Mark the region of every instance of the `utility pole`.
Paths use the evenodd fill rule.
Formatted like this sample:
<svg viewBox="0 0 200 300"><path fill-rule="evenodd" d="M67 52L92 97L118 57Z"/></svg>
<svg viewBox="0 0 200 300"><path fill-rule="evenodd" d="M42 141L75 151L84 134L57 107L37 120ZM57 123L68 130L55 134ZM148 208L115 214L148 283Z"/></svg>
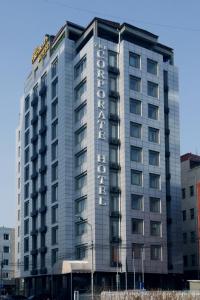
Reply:
<svg viewBox="0 0 200 300"><path fill-rule="evenodd" d="M142 248L142 289L144 289L144 248Z"/></svg>
<svg viewBox="0 0 200 300"><path fill-rule="evenodd" d="M132 254L133 266L133 272L134 286L134 291L135 289L135 258L134 249Z"/></svg>

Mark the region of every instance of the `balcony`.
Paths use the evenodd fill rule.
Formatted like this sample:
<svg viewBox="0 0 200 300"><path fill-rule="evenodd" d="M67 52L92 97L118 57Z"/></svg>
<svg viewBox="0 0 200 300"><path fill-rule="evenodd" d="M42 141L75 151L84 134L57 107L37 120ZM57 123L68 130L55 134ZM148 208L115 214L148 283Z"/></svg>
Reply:
<svg viewBox="0 0 200 300"><path fill-rule="evenodd" d="M111 169L120 170L121 168L120 164L118 163L110 162L109 166L110 168Z"/></svg>
<svg viewBox="0 0 200 300"><path fill-rule="evenodd" d="M39 93L39 94L41 97L46 95L47 89L47 85L43 83L41 86Z"/></svg>
<svg viewBox="0 0 200 300"><path fill-rule="evenodd" d="M47 268L42 268L39 270L40 274L47 274Z"/></svg>
<svg viewBox="0 0 200 300"><path fill-rule="evenodd" d="M38 172L36 171L34 171L31 176L32 181L33 180L37 178L38 176Z"/></svg>
<svg viewBox="0 0 200 300"><path fill-rule="evenodd" d="M118 211L113 211L111 212L110 213L110 217L113 218L121 218L121 213Z"/></svg>
<svg viewBox="0 0 200 300"><path fill-rule="evenodd" d="M117 194L121 193L121 189L118 187L111 186L110 188L110 192L113 193L117 193Z"/></svg>
<svg viewBox="0 0 200 300"><path fill-rule="evenodd" d="M110 122L111 121L120 122L120 119L118 115L116 114L110 114L109 117Z"/></svg>
<svg viewBox="0 0 200 300"><path fill-rule="evenodd" d="M31 198L33 199L37 198L38 194L38 192L36 191L31 193Z"/></svg>
<svg viewBox="0 0 200 300"><path fill-rule="evenodd" d="M108 66L108 72L113 74L118 75L120 74L119 68L111 66Z"/></svg>
<svg viewBox="0 0 200 300"><path fill-rule="evenodd" d="M121 243L122 241L121 237L119 236L114 236L112 237L111 238L111 243Z"/></svg>
<svg viewBox="0 0 200 300"><path fill-rule="evenodd" d="M43 125L39 131L40 136L41 135L45 134L47 130L47 126L45 125Z"/></svg>
<svg viewBox="0 0 200 300"><path fill-rule="evenodd" d="M48 226L44 225L40 227L39 232L42 233L46 233L47 231L47 227Z"/></svg>
<svg viewBox="0 0 200 300"><path fill-rule="evenodd" d="M47 206L46 205L42 205L39 209L39 213L42 214L46 213L47 209Z"/></svg>
<svg viewBox="0 0 200 300"><path fill-rule="evenodd" d="M34 134L32 138L31 139L31 143L33 144L37 142L38 138L38 134Z"/></svg>
<svg viewBox="0 0 200 300"><path fill-rule="evenodd" d="M45 174L47 170L47 166L45 165L41 166L41 168L39 170L40 175L41 174Z"/></svg>
<svg viewBox="0 0 200 300"><path fill-rule="evenodd" d="M119 93L120 92L114 91L109 91L109 97L119 99L120 98Z"/></svg>
<svg viewBox="0 0 200 300"><path fill-rule="evenodd" d="M42 185L44 186L40 187L39 192L41 194L46 193L47 189L47 186L46 185Z"/></svg>
<svg viewBox="0 0 200 300"><path fill-rule="evenodd" d="M31 161L33 161L37 159L38 157L38 153L34 153L31 157Z"/></svg>
<svg viewBox="0 0 200 300"><path fill-rule="evenodd" d="M32 270L31 271L31 275L33 275L33 276L38 274L38 270L36 269Z"/></svg>
<svg viewBox="0 0 200 300"><path fill-rule="evenodd" d="M110 138L109 141L110 144L119 145L120 145L120 139L118 138Z"/></svg>
<svg viewBox="0 0 200 300"><path fill-rule="evenodd" d="M37 236L38 232L38 230L37 229L33 229L30 234L32 235L30 236Z"/></svg>
<svg viewBox="0 0 200 300"><path fill-rule="evenodd" d="M32 118L31 123L31 125L33 125L37 123L38 121L38 116L36 115Z"/></svg>
<svg viewBox="0 0 200 300"><path fill-rule="evenodd" d="M41 147L39 151L40 156L41 155L46 153L47 149L47 147L48 146L45 145L41 146Z"/></svg>
<svg viewBox="0 0 200 300"><path fill-rule="evenodd" d="M45 246L41 246L43 247L39 248L39 253L44 254L47 252L47 247Z"/></svg>
<svg viewBox="0 0 200 300"><path fill-rule="evenodd" d="M31 255L37 255L38 254L38 250L36 249L32 249L31 251Z"/></svg>
<svg viewBox="0 0 200 300"><path fill-rule="evenodd" d="M39 113L40 117L41 116L45 114L46 114L47 110L47 105L43 105L40 110Z"/></svg>
<svg viewBox="0 0 200 300"><path fill-rule="evenodd" d="M32 210L31 215L31 217L36 217L38 215L38 211L39 210L36 209Z"/></svg>
<svg viewBox="0 0 200 300"><path fill-rule="evenodd" d="M37 105L38 103L38 95L37 94L33 94L33 99L32 97L31 105L32 107Z"/></svg>

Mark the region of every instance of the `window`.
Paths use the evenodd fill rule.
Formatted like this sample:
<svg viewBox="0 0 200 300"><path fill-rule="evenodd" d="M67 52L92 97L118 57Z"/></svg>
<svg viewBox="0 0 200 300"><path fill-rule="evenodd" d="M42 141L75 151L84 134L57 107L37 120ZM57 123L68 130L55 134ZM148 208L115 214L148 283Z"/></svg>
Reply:
<svg viewBox="0 0 200 300"><path fill-rule="evenodd" d="M118 124L113 122L114 123L110 122L110 138L113 139L118 139L119 137L119 128Z"/></svg>
<svg viewBox="0 0 200 300"><path fill-rule="evenodd" d="M130 52L129 55L129 65L135 68L141 69L140 68L140 63L141 65L140 59L141 61L140 57L141 56L135 53Z"/></svg>
<svg viewBox="0 0 200 300"><path fill-rule="evenodd" d="M130 123L130 136L132 137L141 139L142 131L142 125L137 123L131 122Z"/></svg>
<svg viewBox="0 0 200 300"><path fill-rule="evenodd" d="M149 165L158 166L159 166L159 152L151 150L149 150Z"/></svg>
<svg viewBox="0 0 200 300"><path fill-rule="evenodd" d="M24 235L29 234L29 219L25 219L27 220L24 220Z"/></svg>
<svg viewBox="0 0 200 300"><path fill-rule="evenodd" d="M29 111L25 116L25 130L29 127L30 117Z"/></svg>
<svg viewBox="0 0 200 300"><path fill-rule="evenodd" d="M156 120L158 120L159 111L159 107L151 104L148 104L148 118Z"/></svg>
<svg viewBox="0 0 200 300"><path fill-rule="evenodd" d="M111 266L121 266L120 257L119 248L117 244L117 246L115 245L111 245L110 250L110 256L111 262Z"/></svg>
<svg viewBox="0 0 200 300"><path fill-rule="evenodd" d="M193 254L191 256L191 266L196 266L196 256L197 255Z"/></svg>
<svg viewBox="0 0 200 300"><path fill-rule="evenodd" d="M148 129L148 138L149 142L158 143L159 143L159 129L154 128L150 127Z"/></svg>
<svg viewBox="0 0 200 300"><path fill-rule="evenodd" d="M182 217L183 221L185 221L187 217L186 216L186 210L183 210L182 213Z"/></svg>
<svg viewBox="0 0 200 300"><path fill-rule="evenodd" d="M118 187L119 185L119 176L118 171L111 170L110 173L110 186L113 187Z"/></svg>
<svg viewBox="0 0 200 300"><path fill-rule="evenodd" d="M87 129L88 128L84 127L82 128L75 133L75 144L77 145L83 142L84 138L85 139L87 135Z"/></svg>
<svg viewBox="0 0 200 300"><path fill-rule="evenodd" d="M88 254L88 251L87 246L81 245L83 246L80 246L76 247L76 259L81 260L85 260L83 259L87 258Z"/></svg>
<svg viewBox="0 0 200 300"><path fill-rule="evenodd" d="M142 195L132 194L131 195L131 208L135 210L143 210L143 197Z"/></svg>
<svg viewBox="0 0 200 300"><path fill-rule="evenodd" d="M81 198L76 200L75 203L75 210L76 214L81 214L84 210L85 212L86 206L86 198L84 197Z"/></svg>
<svg viewBox="0 0 200 300"><path fill-rule="evenodd" d="M118 101L115 99L110 97L109 100L109 110L111 115L118 115Z"/></svg>
<svg viewBox="0 0 200 300"><path fill-rule="evenodd" d="M139 244L133 243L132 246L132 255L133 259L141 259L142 257L142 251L144 251L144 246L143 244Z"/></svg>
<svg viewBox="0 0 200 300"><path fill-rule="evenodd" d="M74 70L74 77L76 78L81 75L86 67L86 56L85 56L75 65Z"/></svg>
<svg viewBox="0 0 200 300"><path fill-rule="evenodd" d="M151 245L150 251L151 253L151 260L161 260L161 246L159 245Z"/></svg>
<svg viewBox="0 0 200 300"><path fill-rule="evenodd" d="M52 161L56 159L57 159L58 155L58 141L56 141L51 145L51 149Z"/></svg>
<svg viewBox="0 0 200 300"><path fill-rule="evenodd" d="M9 253L10 251L10 247L8 246L3 246L3 253Z"/></svg>
<svg viewBox="0 0 200 300"><path fill-rule="evenodd" d="M29 196L29 183L26 183L24 186L24 197L26 200Z"/></svg>
<svg viewBox="0 0 200 300"><path fill-rule="evenodd" d="M109 158L110 162L111 163L117 164L119 162L118 147L113 145L110 145L109 152L110 150L110 154Z"/></svg>
<svg viewBox="0 0 200 300"><path fill-rule="evenodd" d="M142 108L141 101L134 99L131 98L130 101L130 112L134 114L139 115L141 116L142 114Z"/></svg>
<svg viewBox="0 0 200 300"><path fill-rule="evenodd" d="M75 186L77 190L79 190L83 188L85 185L86 187L87 181L87 174L84 174L76 178L75 182Z"/></svg>
<svg viewBox="0 0 200 300"><path fill-rule="evenodd" d="M29 256L24 256L24 271L28 271L29 269Z"/></svg>
<svg viewBox="0 0 200 300"><path fill-rule="evenodd" d="M187 233L185 232L183 232L183 244L186 244L187 242Z"/></svg>
<svg viewBox="0 0 200 300"><path fill-rule="evenodd" d="M192 186L194 185L190 186L190 195L191 197L194 196L194 186Z"/></svg>
<svg viewBox="0 0 200 300"><path fill-rule="evenodd" d="M109 91L114 91L115 93L118 89L117 84L117 76L111 75L109 77Z"/></svg>
<svg viewBox="0 0 200 300"><path fill-rule="evenodd" d="M47 73L44 73L42 77L41 78L41 87L42 87L47 84Z"/></svg>
<svg viewBox="0 0 200 300"><path fill-rule="evenodd" d="M186 195L186 191L185 188L182 188L182 199L185 199Z"/></svg>
<svg viewBox="0 0 200 300"><path fill-rule="evenodd" d="M57 227L52 227L51 234L52 241L52 245L54 245L58 244L58 227L56 226Z"/></svg>
<svg viewBox="0 0 200 300"><path fill-rule="evenodd" d="M58 133L58 120L57 120L53 122L52 125L52 139L53 141L56 137L57 139Z"/></svg>
<svg viewBox="0 0 200 300"><path fill-rule="evenodd" d="M157 75L158 69L158 63L156 61L149 59L147 59L147 72L153 74L153 75Z"/></svg>
<svg viewBox="0 0 200 300"><path fill-rule="evenodd" d="M142 162L142 148L137 147L133 146L131 146L131 161L140 162Z"/></svg>
<svg viewBox="0 0 200 300"><path fill-rule="evenodd" d="M58 100L57 99L52 103L51 108L52 109L51 112L52 119L53 119L58 116Z"/></svg>
<svg viewBox="0 0 200 300"><path fill-rule="evenodd" d="M150 234L153 236L161 236L161 222L155 221L150 221Z"/></svg>
<svg viewBox="0 0 200 300"><path fill-rule="evenodd" d="M158 84L148 81L147 88L147 92L148 96L155 97L153 98L158 98Z"/></svg>
<svg viewBox="0 0 200 300"><path fill-rule="evenodd" d="M117 67L117 53L112 51L109 51L108 54L108 65L111 67Z"/></svg>
<svg viewBox="0 0 200 300"><path fill-rule="evenodd" d="M111 211L115 212L119 212L120 210L120 199L118 194L110 194L110 203Z"/></svg>
<svg viewBox="0 0 200 300"><path fill-rule="evenodd" d="M131 170L131 184L135 185L142 186L142 171L135 170Z"/></svg>
<svg viewBox="0 0 200 300"><path fill-rule="evenodd" d="M135 234L143 234L144 228L143 229L144 225L144 221L142 219L138 219L134 218L132 220L132 233Z"/></svg>
<svg viewBox="0 0 200 300"><path fill-rule="evenodd" d="M56 202L57 200L58 202L58 184L56 184L52 186L51 191L52 203Z"/></svg>
<svg viewBox="0 0 200 300"><path fill-rule="evenodd" d="M24 238L24 252L28 252L29 250L29 237L25 237L27 238Z"/></svg>
<svg viewBox="0 0 200 300"><path fill-rule="evenodd" d="M3 238L4 236L4 240L9 240L10 238L8 233L4 233Z"/></svg>
<svg viewBox="0 0 200 300"><path fill-rule="evenodd" d="M30 96L28 95L25 99L25 112L29 109L30 101Z"/></svg>
<svg viewBox="0 0 200 300"><path fill-rule="evenodd" d="M24 161L25 159L25 165L29 160L29 148L30 147L26 148L25 152L25 156Z"/></svg>
<svg viewBox="0 0 200 300"><path fill-rule="evenodd" d="M82 151L78 153L75 157L75 166L77 167L81 167L83 164L87 162L87 151Z"/></svg>
<svg viewBox="0 0 200 300"><path fill-rule="evenodd" d="M76 223L75 230L76 236L78 236L82 235L87 232L87 223L86 222L82 222L80 223Z"/></svg>
<svg viewBox="0 0 200 300"><path fill-rule="evenodd" d="M52 175L51 173L52 177L52 181L54 181L58 179L58 163L56 163L52 165Z"/></svg>
<svg viewBox="0 0 200 300"><path fill-rule="evenodd" d="M29 165L25 167L24 172L24 177L25 181L29 180Z"/></svg>
<svg viewBox="0 0 200 300"><path fill-rule="evenodd" d="M56 76L57 75L58 67L58 58L57 58L52 62L51 67L51 76L52 78Z"/></svg>
<svg viewBox="0 0 200 300"><path fill-rule="evenodd" d="M51 260L52 266L57 262L58 258L58 249L56 248L57 249L52 249L51 252Z"/></svg>
<svg viewBox="0 0 200 300"><path fill-rule="evenodd" d="M187 267L188 265L188 258L185 254L185 256L183 256L183 263L184 267Z"/></svg>
<svg viewBox="0 0 200 300"><path fill-rule="evenodd" d="M8 266L9 264L9 260L7 259L3 259L3 264L4 266Z"/></svg>
<svg viewBox="0 0 200 300"><path fill-rule="evenodd" d="M149 175L149 187L155 189L160 189L160 175L151 173Z"/></svg>
<svg viewBox="0 0 200 300"><path fill-rule="evenodd" d="M56 223L58 220L58 205L56 205L52 207L51 210L51 214L52 224Z"/></svg>
<svg viewBox="0 0 200 300"><path fill-rule="evenodd" d="M87 110L87 106L85 102L84 105L79 106L75 111L75 122L80 122L86 114Z"/></svg>
<svg viewBox="0 0 200 300"><path fill-rule="evenodd" d="M28 129L25 133L25 148L29 143L29 131Z"/></svg>
<svg viewBox="0 0 200 300"><path fill-rule="evenodd" d="M161 205L160 198L152 197L150 197L150 212L159 213L161 212Z"/></svg>
<svg viewBox="0 0 200 300"><path fill-rule="evenodd" d="M141 78L133 76L130 76L130 90L132 90L137 92L141 92Z"/></svg>
<svg viewBox="0 0 200 300"><path fill-rule="evenodd" d="M52 83L51 87L52 99L56 97L58 94L58 79L56 78Z"/></svg>
<svg viewBox="0 0 200 300"><path fill-rule="evenodd" d="M193 219L194 219L195 214L194 209L193 207L191 210L190 208L190 218Z"/></svg>
<svg viewBox="0 0 200 300"><path fill-rule="evenodd" d="M191 231L190 234L190 241L191 243L195 243L196 240L195 231Z"/></svg>
<svg viewBox="0 0 200 300"><path fill-rule="evenodd" d="M24 202L24 217L30 216L29 215L29 201L25 201L27 202Z"/></svg>
<svg viewBox="0 0 200 300"><path fill-rule="evenodd" d="M75 99L76 101L81 100L83 95L86 91L87 88L86 81L84 81L80 83L75 89Z"/></svg>
<svg viewBox="0 0 200 300"><path fill-rule="evenodd" d="M118 239L120 236L120 224L119 219L112 218L110 221L111 233L111 237L115 239Z"/></svg>

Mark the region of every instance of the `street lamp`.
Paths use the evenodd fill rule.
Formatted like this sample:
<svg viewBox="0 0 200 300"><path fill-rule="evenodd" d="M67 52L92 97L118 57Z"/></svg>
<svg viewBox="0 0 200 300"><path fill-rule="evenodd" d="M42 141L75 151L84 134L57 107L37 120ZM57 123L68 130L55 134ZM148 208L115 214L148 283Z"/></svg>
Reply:
<svg viewBox="0 0 200 300"><path fill-rule="evenodd" d="M92 300L94 299L94 260L93 245L93 228L91 223L90 223L85 219L80 216L78 216L78 219L83 222L84 222L90 227L91 233L91 243L92 259L91 274L91 292Z"/></svg>

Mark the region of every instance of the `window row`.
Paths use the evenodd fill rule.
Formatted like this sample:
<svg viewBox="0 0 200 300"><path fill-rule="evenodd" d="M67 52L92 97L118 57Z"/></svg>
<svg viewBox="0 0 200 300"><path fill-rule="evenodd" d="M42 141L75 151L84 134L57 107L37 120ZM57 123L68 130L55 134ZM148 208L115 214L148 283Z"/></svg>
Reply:
<svg viewBox="0 0 200 300"><path fill-rule="evenodd" d="M187 244L188 242L193 243L195 243L197 241L196 236L196 235L195 231L191 231L190 234L186 232L183 232L183 244Z"/></svg>
<svg viewBox="0 0 200 300"><path fill-rule="evenodd" d="M136 138L141 139L142 137L142 124L137 123L133 122L130 122L130 136ZM160 133L159 129L151 127L148 127L148 140L149 142L158 143L160 142Z"/></svg>
<svg viewBox="0 0 200 300"><path fill-rule="evenodd" d="M144 235L144 220L142 219L136 218L132 218L132 234L137 234ZM150 228L150 234L151 236L155 236L160 237L162 236L162 223L159 221L150 221L150 227L148 225L148 228Z"/></svg>
<svg viewBox="0 0 200 300"><path fill-rule="evenodd" d="M144 209L144 199L143 195L135 194L131 194L131 208L135 210L139 210L143 211ZM150 212L157 213L161 213L161 199L156 197L150 197L149 200L149 204Z"/></svg>
<svg viewBox="0 0 200 300"><path fill-rule="evenodd" d="M132 258L135 259L145 259L145 248L144 244L133 243L132 246ZM150 245L150 254L151 260L162 260L162 249L161 245Z"/></svg>
<svg viewBox="0 0 200 300"><path fill-rule="evenodd" d="M190 219L192 220L195 219L195 212L194 208L192 208L188 211L189 215L188 217L187 215L187 211L185 210L182 211L182 217L183 221L187 221L185 220Z"/></svg>
<svg viewBox="0 0 200 300"><path fill-rule="evenodd" d="M131 97L130 102L130 112L134 114L142 116L142 101L136 99L132 99ZM159 116L159 107L155 105L151 104L148 104L148 118L155 120L158 120Z"/></svg>
<svg viewBox="0 0 200 300"><path fill-rule="evenodd" d="M138 170L133 170L132 168L131 173L131 184L134 185L139 186L143 186L143 172ZM160 189L161 187L160 176L159 174L149 173L149 188L156 189Z"/></svg>
<svg viewBox="0 0 200 300"><path fill-rule="evenodd" d="M189 186L189 196L192 197L194 196L194 191L195 193L194 189L194 185L190 185L192 186ZM186 188L182 188L182 199L185 199L186 197Z"/></svg>
<svg viewBox="0 0 200 300"><path fill-rule="evenodd" d="M130 157L131 161L142 163L143 161L143 149L141 147L131 146L130 149ZM148 151L149 155L149 165L155 166L159 166L160 164L160 153L156 151L152 150L150 150Z"/></svg>
<svg viewBox="0 0 200 300"><path fill-rule="evenodd" d="M129 52L129 65L135 68L140 69L141 69L141 56L139 54L131 52ZM158 62L154 60L147 58L147 67L146 71L149 73L153 75L158 75Z"/></svg>
<svg viewBox="0 0 200 300"><path fill-rule="evenodd" d="M129 80L129 86L130 90L134 91L135 92L141 93L142 91L142 79L139 77L135 77L137 76L130 75ZM154 98L159 98L159 85L156 83L149 81L147 81L147 95Z"/></svg>

